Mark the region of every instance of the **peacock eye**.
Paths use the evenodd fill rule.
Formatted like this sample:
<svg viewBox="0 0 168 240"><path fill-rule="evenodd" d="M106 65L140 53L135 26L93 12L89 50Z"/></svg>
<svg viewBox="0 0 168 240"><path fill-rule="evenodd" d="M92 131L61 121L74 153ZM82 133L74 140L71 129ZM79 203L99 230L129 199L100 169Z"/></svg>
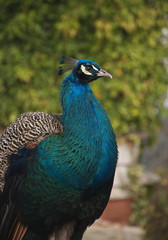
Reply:
<svg viewBox="0 0 168 240"><path fill-rule="evenodd" d="M86 65L85 68L86 71L89 71L93 69L92 65Z"/></svg>

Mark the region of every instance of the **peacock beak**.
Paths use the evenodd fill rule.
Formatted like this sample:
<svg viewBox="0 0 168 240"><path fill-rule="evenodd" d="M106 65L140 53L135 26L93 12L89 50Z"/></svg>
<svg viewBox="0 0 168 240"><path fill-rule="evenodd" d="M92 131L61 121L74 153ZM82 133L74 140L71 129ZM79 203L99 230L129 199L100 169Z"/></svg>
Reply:
<svg viewBox="0 0 168 240"><path fill-rule="evenodd" d="M108 77L112 78L112 75L104 70L102 69L100 69L99 74L98 72L97 76L102 77Z"/></svg>

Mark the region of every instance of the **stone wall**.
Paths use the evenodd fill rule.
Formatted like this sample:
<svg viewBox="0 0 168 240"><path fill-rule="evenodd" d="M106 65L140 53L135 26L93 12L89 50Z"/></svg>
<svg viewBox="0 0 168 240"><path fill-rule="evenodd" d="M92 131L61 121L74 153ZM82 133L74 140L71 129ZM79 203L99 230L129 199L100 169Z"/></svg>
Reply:
<svg viewBox="0 0 168 240"><path fill-rule="evenodd" d="M111 225L108 223L99 221L94 224L94 225L87 229L86 234L85 232L83 240L143 240L143 230L137 227L127 226L122 226L117 224L113 225Z"/></svg>

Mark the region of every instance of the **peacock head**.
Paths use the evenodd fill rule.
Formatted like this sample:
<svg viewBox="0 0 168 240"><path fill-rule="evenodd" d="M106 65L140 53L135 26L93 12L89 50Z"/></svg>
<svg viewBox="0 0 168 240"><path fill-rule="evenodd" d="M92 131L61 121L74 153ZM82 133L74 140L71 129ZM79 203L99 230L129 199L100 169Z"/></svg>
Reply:
<svg viewBox="0 0 168 240"><path fill-rule="evenodd" d="M101 77L108 77L112 78L111 74L100 68L100 66L96 63L90 60L84 60L86 59L81 60L77 60L72 58L66 57L62 57L60 63L61 64L59 68L59 75L69 70L72 70L72 73L74 77L74 81L78 81L81 83L88 83L97 79Z"/></svg>

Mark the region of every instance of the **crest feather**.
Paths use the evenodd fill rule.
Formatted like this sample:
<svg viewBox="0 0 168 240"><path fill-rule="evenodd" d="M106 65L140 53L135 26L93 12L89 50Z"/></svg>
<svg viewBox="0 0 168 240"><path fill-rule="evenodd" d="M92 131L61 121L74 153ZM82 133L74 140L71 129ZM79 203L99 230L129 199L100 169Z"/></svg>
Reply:
<svg viewBox="0 0 168 240"><path fill-rule="evenodd" d="M62 56L60 60L60 65L58 69L58 75L61 75L67 71L72 70L76 65L76 63L80 60L76 60L76 59L64 56Z"/></svg>

